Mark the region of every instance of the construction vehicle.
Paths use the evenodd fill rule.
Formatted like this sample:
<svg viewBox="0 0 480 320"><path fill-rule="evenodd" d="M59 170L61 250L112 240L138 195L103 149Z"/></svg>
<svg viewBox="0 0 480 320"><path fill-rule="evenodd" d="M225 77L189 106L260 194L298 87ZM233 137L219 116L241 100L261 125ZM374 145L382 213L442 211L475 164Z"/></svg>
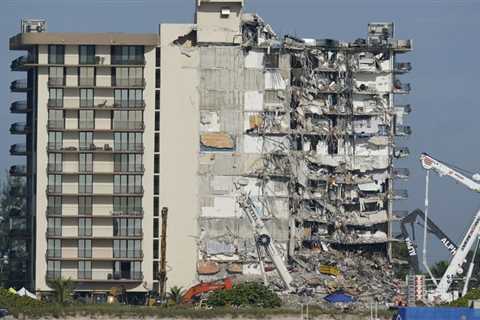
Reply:
<svg viewBox="0 0 480 320"><path fill-rule="evenodd" d="M277 250L269 231L267 229L262 219L257 212L258 210L250 196L242 191L237 199L239 205L247 217L253 228L254 232L254 236L261 267L264 274L264 282L266 282L266 277L264 271L263 262L260 256L260 250L262 247L273 263L287 290L292 291L293 289L291 285L293 279L285 264L284 260Z"/></svg>
<svg viewBox="0 0 480 320"><path fill-rule="evenodd" d="M429 300L452 301L455 295L449 290L455 276L463 274L463 265L469 252L480 234L480 210L478 210L467 232L460 245L453 256L444 274L438 283L432 275L432 279L437 286L429 297ZM428 190L429 172L433 171L442 176L447 176L464 185L469 189L476 192L480 192L480 183L476 182L480 180L480 176L477 172L470 178L459 171L466 171L450 165L450 166L437 160L425 153L419 157L423 168L427 170L426 185L426 195L425 199L426 211L426 215L428 218ZM468 286L469 279L466 279L465 284ZM468 291L468 287L464 287L464 292ZM424 250L424 259L426 255ZM424 237L427 236L425 231ZM429 273L431 274L428 268Z"/></svg>
<svg viewBox="0 0 480 320"><path fill-rule="evenodd" d="M225 279L213 282L202 282L188 289L182 297L182 303L190 303L196 297L209 292L221 290L228 290L233 288L233 282L231 278L225 278Z"/></svg>
<svg viewBox="0 0 480 320"><path fill-rule="evenodd" d="M420 209L416 209L401 219L400 224L401 233L399 237L406 243L409 256L409 263L412 273L417 274L420 272L418 259L415 230L414 226L419 217L425 223L427 224L427 232L437 237L444 246L449 252L451 256L455 255L458 247L453 240L452 240L428 217L426 217L424 212ZM407 225L410 225L411 231L411 235L407 229Z"/></svg>

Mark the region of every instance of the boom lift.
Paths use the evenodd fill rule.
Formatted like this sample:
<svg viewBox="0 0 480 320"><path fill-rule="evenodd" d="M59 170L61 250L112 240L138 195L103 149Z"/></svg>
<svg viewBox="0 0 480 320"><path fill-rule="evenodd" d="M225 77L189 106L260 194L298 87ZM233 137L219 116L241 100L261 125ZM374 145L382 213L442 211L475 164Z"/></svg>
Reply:
<svg viewBox="0 0 480 320"><path fill-rule="evenodd" d="M438 298L444 301L450 301L454 298L448 291L455 276L463 273L463 269L462 267L469 252L474 244L480 233L480 210L478 210L465 236L456 252L451 260L447 269L437 285L433 293L433 298ZM472 179L468 177L456 170L446 164L439 161L433 158L426 153L422 153L420 157L421 163L424 169L434 171L441 176L447 176L464 185L469 189L476 192L480 192L480 183L473 180L480 180L480 174L473 174ZM426 207L428 207L428 195L426 198ZM464 284L468 286L468 280ZM428 172L427 174L427 185L428 183Z"/></svg>
<svg viewBox="0 0 480 320"><path fill-rule="evenodd" d="M261 217L257 214L258 210L250 196L242 191L237 199L237 201L240 207L246 215L254 230L254 236L257 247L263 248L272 261L287 290L292 291L293 289L291 285L293 279L286 266L273 241L269 231L267 229ZM261 258L259 257L261 262Z"/></svg>

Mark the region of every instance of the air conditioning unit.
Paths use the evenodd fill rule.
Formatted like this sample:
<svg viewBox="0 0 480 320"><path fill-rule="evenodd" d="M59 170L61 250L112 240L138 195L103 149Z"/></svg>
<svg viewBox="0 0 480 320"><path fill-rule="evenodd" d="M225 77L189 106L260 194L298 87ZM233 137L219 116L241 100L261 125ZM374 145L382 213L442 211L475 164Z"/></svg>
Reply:
<svg viewBox="0 0 480 320"><path fill-rule="evenodd" d="M21 22L21 33L40 32L46 32L47 25L46 20L40 19L22 19Z"/></svg>
<svg viewBox="0 0 480 320"><path fill-rule="evenodd" d="M221 11L221 17L224 18L228 18L230 16L231 12L230 8L222 8Z"/></svg>

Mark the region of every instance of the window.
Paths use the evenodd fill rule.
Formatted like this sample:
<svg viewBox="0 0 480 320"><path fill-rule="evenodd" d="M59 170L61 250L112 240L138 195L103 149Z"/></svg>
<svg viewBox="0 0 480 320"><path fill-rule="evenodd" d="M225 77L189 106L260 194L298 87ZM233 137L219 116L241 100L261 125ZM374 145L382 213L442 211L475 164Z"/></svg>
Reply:
<svg viewBox="0 0 480 320"><path fill-rule="evenodd" d="M114 172L142 172L144 167L143 166L143 154L115 154L114 157Z"/></svg>
<svg viewBox="0 0 480 320"><path fill-rule="evenodd" d="M79 172L92 172L93 170L93 154L89 153L80 153L79 156Z"/></svg>
<svg viewBox="0 0 480 320"><path fill-rule="evenodd" d="M143 134L138 132L129 132L131 133L123 132L114 132L114 151L143 151Z"/></svg>
<svg viewBox="0 0 480 320"><path fill-rule="evenodd" d="M137 67L129 67L131 68L123 67L116 68L112 68L112 86L136 86L140 87L144 85L143 68Z"/></svg>
<svg viewBox="0 0 480 320"><path fill-rule="evenodd" d="M49 45L48 48L48 63L51 64L64 64L64 60L65 48L63 45Z"/></svg>
<svg viewBox="0 0 480 320"><path fill-rule="evenodd" d="M92 193L93 191L93 176L91 175L79 175L79 193Z"/></svg>
<svg viewBox="0 0 480 320"><path fill-rule="evenodd" d="M154 219L153 230L153 236L154 238L158 238L159 236L159 219L157 218Z"/></svg>
<svg viewBox="0 0 480 320"><path fill-rule="evenodd" d="M48 110L48 125L49 129L63 129L64 127L64 111L62 110Z"/></svg>
<svg viewBox="0 0 480 320"><path fill-rule="evenodd" d="M114 106L121 108L133 108L138 107L140 108L144 106L143 95L143 89L114 89Z"/></svg>
<svg viewBox="0 0 480 320"><path fill-rule="evenodd" d="M160 176L156 175L154 177L154 195L159 195L159 191L160 187L159 182L159 177Z"/></svg>
<svg viewBox="0 0 480 320"><path fill-rule="evenodd" d="M142 206L142 197L113 197L113 205L114 215L133 215L131 216L142 214L143 211Z"/></svg>
<svg viewBox="0 0 480 320"><path fill-rule="evenodd" d="M81 215L92 215L93 209L93 204L92 197L86 196L81 196L79 197L78 198L78 214Z"/></svg>
<svg viewBox="0 0 480 320"><path fill-rule="evenodd" d="M161 86L161 74L160 69L156 69L155 76L155 86L156 88L160 88Z"/></svg>
<svg viewBox="0 0 480 320"><path fill-rule="evenodd" d="M113 235L116 236L141 236L142 234L142 219L126 218L117 218L113 220Z"/></svg>
<svg viewBox="0 0 480 320"><path fill-rule="evenodd" d="M61 256L61 240L59 239L48 239L47 242L47 256L53 258L60 258Z"/></svg>
<svg viewBox="0 0 480 320"><path fill-rule="evenodd" d="M160 146L160 138L159 133L155 133L154 140L154 152L159 152Z"/></svg>
<svg viewBox="0 0 480 320"><path fill-rule="evenodd" d="M63 146L63 133L61 132L49 132L48 135L48 149L51 150L62 150Z"/></svg>
<svg viewBox="0 0 480 320"><path fill-rule="evenodd" d="M92 270L91 261L79 261L78 266L78 279L84 279L88 280L92 279Z"/></svg>
<svg viewBox="0 0 480 320"><path fill-rule="evenodd" d="M92 219L90 218L79 218L78 223L78 235L81 236L92 236Z"/></svg>
<svg viewBox="0 0 480 320"><path fill-rule="evenodd" d="M143 127L143 111L113 111L113 129L142 129Z"/></svg>
<svg viewBox="0 0 480 320"><path fill-rule="evenodd" d="M95 64L95 46L93 45L80 45L79 48L79 63L82 64Z"/></svg>
<svg viewBox="0 0 480 320"><path fill-rule="evenodd" d="M265 54L264 59L264 65L266 69L274 69L279 68L279 59L280 55L277 53L273 53L269 54Z"/></svg>
<svg viewBox="0 0 480 320"><path fill-rule="evenodd" d="M59 108L63 107L63 101L64 97L63 90L62 88L50 88L49 91L49 95L48 106L51 107L59 107Z"/></svg>
<svg viewBox="0 0 480 320"><path fill-rule="evenodd" d="M48 260L47 263L47 278L50 279L56 279L61 277L61 261L55 260Z"/></svg>
<svg viewBox="0 0 480 320"><path fill-rule="evenodd" d="M82 258L90 258L92 257L92 253L91 240L89 239L80 239L78 245L78 256Z"/></svg>
<svg viewBox="0 0 480 320"><path fill-rule="evenodd" d="M61 215L62 213L62 197L60 196L48 196L47 199L47 211L48 215Z"/></svg>
<svg viewBox="0 0 480 320"><path fill-rule="evenodd" d="M63 86L64 84L64 68L62 67L49 67L49 75L48 84L51 86Z"/></svg>
<svg viewBox="0 0 480 320"><path fill-rule="evenodd" d="M160 112L156 111L158 112L155 112L155 131L159 131L160 129Z"/></svg>
<svg viewBox="0 0 480 320"><path fill-rule="evenodd" d="M141 258L143 255L141 247L141 240L127 240L124 239L120 240L114 240L114 249L113 247L114 258Z"/></svg>
<svg viewBox="0 0 480 320"><path fill-rule="evenodd" d="M159 240L153 240L153 255L154 259L159 259Z"/></svg>
<svg viewBox="0 0 480 320"><path fill-rule="evenodd" d="M48 171L51 172L61 172L62 170L62 163L63 165L62 158L62 154L60 153L49 153L48 156Z"/></svg>
<svg viewBox="0 0 480 320"><path fill-rule="evenodd" d="M78 125L79 129L94 129L94 111L92 110L79 110L79 121Z"/></svg>
<svg viewBox="0 0 480 320"><path fill-rule="evenodd" d="M50 236L61 236L62 234L62 219L60 218L51 218L51 217L47 219L47 234Z"/></svg>
<svg viewBox="0 0 480 320"><path fill-rule="evenodd" d="M154 173L157 174L159 173L160 167L160 161L159 156L160 155L156 154L154 156Z"/></svg>
<svg viewBox="0 0 480 320"><path fill-rule="evenodd" d="M156 67L160 67L161 65L161 49L157 47L156 50Z"/></svg>
<svg viewBox="0 0 480 320"><path fill-rule="evenodd" d="M158 197L154 197L153 202L153 206L154 216L157 217L159 216L159 199Z"/></svg>
<svg viewBox="0 0 480 320"><path fill-rule="evenodd" d="M94 90L92 89L80 89L80 108L86 108L90 107L90 108L94 106Z"/></svg>
<svg viewBox="0 0 480 320"><path fill-rule="evenodd" d="M80 132L79 137L79 142L80 150L90 150L95 148L94 144L93 143L93 133L91 132Z"/></svg>
<svg viewBox="0 0 480 320"><path fill-rule="evenodd" d="M80 67L79 70L79 85L82 86L94 86L95 84L95 68L93 67Z"/></svg>
<svg viewBox="0 0 480 320"><path fill-rule="evenodd" d="M143 175L114 175L114 193L121 194L132 194L143 193L142 179Z"/></svg>
<svg viewBox="0 0 480 320"><path fill-rule="evenodd" d="M112 59L112 64L144 64L144 46L112 46L111 50L112 54L111 61Z"/></svg>
<svg viewBox="0 0 480 320"><path fill-rule="evenodd" d="M158 261L154 261L153 264L153 280L159 280L159 263Z"/></svg>
<svg viewBox="0 0 480 320"><path fill-rule="evenodd" d="M48 177L48 192L53 193L61 193L62 191L62 175L54 174L49 174Z"/></svg>
<svg viewBox="0 0 480 320"><path fill-rule="evenodd" d="M161 91L157 90L155 92L155 110L160 110L160 92Z"/></svg>

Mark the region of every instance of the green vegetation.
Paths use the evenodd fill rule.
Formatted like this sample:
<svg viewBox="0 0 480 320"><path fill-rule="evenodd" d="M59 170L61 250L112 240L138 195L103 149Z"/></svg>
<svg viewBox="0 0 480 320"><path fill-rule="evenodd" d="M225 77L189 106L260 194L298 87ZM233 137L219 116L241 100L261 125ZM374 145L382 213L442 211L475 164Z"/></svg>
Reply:
<svg viewBox="0 0 480 320"><path fill-rule="evenodd" d="M72 293L74 288L74 284L72 280L70 279L66 279L60 278L53 280L49 281L49 285L54 291L53 298L54 296L54 301L58 303L63 305L64 304L72 302Z"/></svg>
<svg viewBox="0 0 480 320"><path fill-rule="evenodd" d="M184 291L182 287L174 286L172 287L171 287L169 292L168 295L169 300L173 303L178 305L179 304L182 302L182 297L184 293Z"/></svg>
<svg viewBox="0 0 480 320"><path fill-rule="evenodd" d="M213 292L208 297L207 304L212 307L232 306L239 307L251 306L259 308L276 308L281 306L281 301L277 294L260 283L252 282L248 282L246 283L238 284L232 289Z"/></svg>
<svg viewBox="0 0 480 320"><path fill-rule="evenodd" d="M461 298L454 301L449 304L450 306L457 307L468 307L468 301L471 300L480 300L480 289L471 289L466 295Z"/></svg>

